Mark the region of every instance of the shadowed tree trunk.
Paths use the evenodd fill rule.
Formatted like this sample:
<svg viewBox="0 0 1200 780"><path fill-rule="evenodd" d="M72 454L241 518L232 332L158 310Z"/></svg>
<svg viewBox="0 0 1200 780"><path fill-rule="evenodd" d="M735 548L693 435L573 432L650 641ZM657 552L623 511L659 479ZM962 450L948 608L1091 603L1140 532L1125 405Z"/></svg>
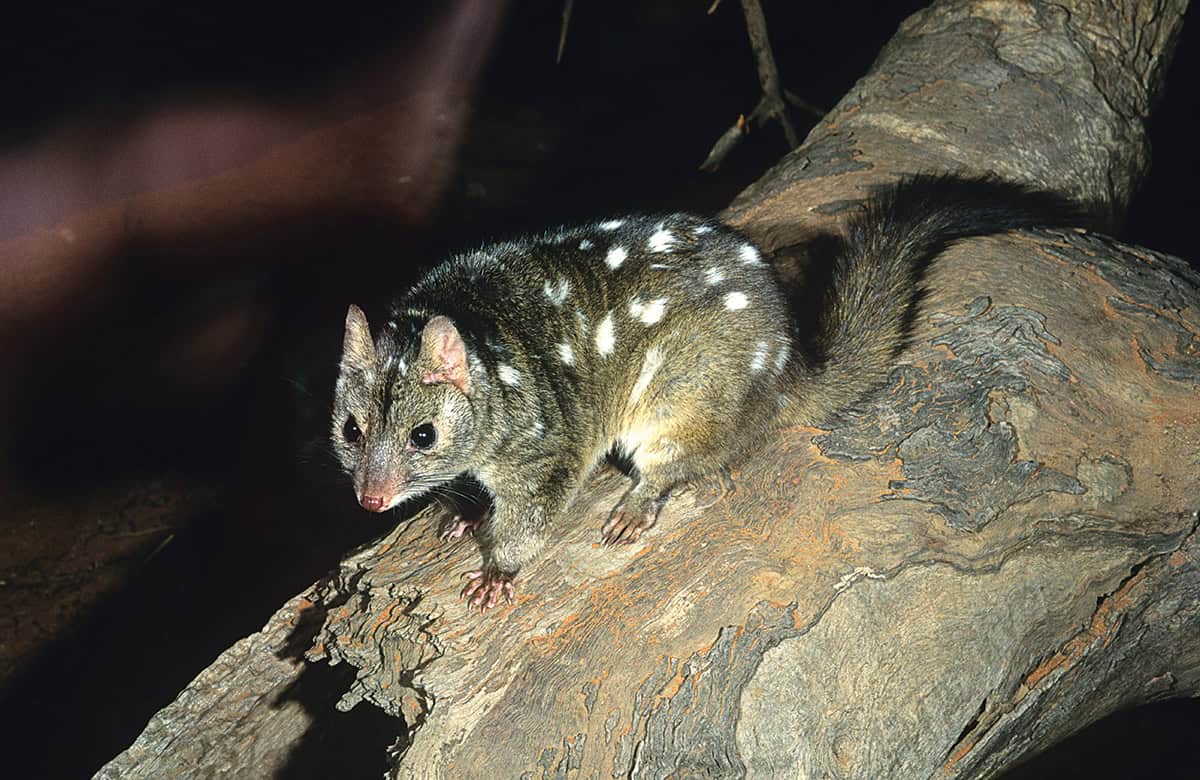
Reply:
<svg viewBox="0 0 1200 780"><path fill-rule="evenodd" d="M345 561L338 572L285 604L260 632L235 644L153 719L135 743L99 773L122 778L217 773L264 775L295 763L317 713L296 694L333 663L356 670L337 706L375 706L396 718L396 777L699 776L990 777L1117 708L1161 698L1196 695L1200 681L1200 280L1179 260L1082 231L1057 230L980 239L955 246L932 270L912 345L881 392L829 430L794 429L762 444L755 457L675 498L640 543L614 551L598 545L598 530L626 483L614 471L597 474L544 556L521 573L518 601L481 617L459 602L460 573L479 565L474 542L438 543L433 508ZM809 239L836 226L865 190L909 171L991 173L1093 203L1098 224L1115 226L1150 162L1145 126L1182 23L1185 2L1078 2L942 2L908 19L866 75L803 143L733 203L723 216L769 249L788 280L804 277Z"/></svg>

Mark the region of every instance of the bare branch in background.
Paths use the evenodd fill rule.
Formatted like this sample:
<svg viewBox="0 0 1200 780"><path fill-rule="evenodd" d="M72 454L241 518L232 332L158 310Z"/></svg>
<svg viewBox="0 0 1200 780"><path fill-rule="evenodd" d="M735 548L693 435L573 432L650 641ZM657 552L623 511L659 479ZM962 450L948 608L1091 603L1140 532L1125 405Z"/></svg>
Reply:
<svg viewBox="0 0 1200 780"><path fill-rule="evenodd" d="M720 136L699 168L709 172L717 170L722 162L748 132L751 124L760 126L771 120L779 122L790 150L799 144L798 137L787 112L787 104L769 40L765 18L759 0L741 0L763 96L748 117L740 115L735 123ZM714 11L718 3L714 2L708 13Z"/></svg>
<svg viewBox="0 0 1200 780"><path fill-rule="evenodd" d="M571 16L573 10L574 0L565 0L563 10L561 27L556 59L556 64L561 63L565 48Z"/></svg>

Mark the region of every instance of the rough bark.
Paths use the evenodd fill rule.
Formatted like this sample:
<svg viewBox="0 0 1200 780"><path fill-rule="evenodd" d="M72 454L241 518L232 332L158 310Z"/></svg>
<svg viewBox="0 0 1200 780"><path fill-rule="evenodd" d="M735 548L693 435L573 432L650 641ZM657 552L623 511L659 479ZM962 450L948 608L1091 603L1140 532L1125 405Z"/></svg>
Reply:
<svg viewBox="0 0 1200 780"><path fill-rule="evenodd" d="M610 551L597 544L599 526L624 485L617 473L598 474L550 550L522 574L518 601L481 618L458 602L459 574L479 561L473 542L438 543L433 511L419 515L283 606L262 631L237 643L152 720L135 744L100 772L107 777L266 772L289 765L314 715L288 694L326 664L350 664L358 675L337 706L377 706L398 719L395 777L686 776L989 777L1122 705L1197 693L1200 677L1200 279L1178 260L1082 231L1046 231L967 242L953 249L933 270L914 342L883 392L829 430L795 429L764 443L755 458L671 501L658 527L629 549ZM756 235L786 269L802 272L803 243L851 207L864 188L908 171L989 171L1099 203L1099 221L1115 224L1149 164L1145 125L1181 23L1184 2L940 3L908 20L872 68L806 141L732 204L725 218Z"/></svg>

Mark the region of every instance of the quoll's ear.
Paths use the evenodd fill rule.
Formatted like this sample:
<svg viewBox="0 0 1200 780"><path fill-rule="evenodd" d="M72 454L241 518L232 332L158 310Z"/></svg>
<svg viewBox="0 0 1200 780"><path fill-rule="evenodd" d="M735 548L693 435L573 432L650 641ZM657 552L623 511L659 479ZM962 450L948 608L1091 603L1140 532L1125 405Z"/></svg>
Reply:
<svg viewBox="0 0 1200 780"><path fill-rule="evenodd" d="M375 349L371 337L368 323L362 310L355 305L350 304L345 321L345 330L343 346L342 365L348 367L364 370L373 365L375 361Z"/></svg>
<svg viewBox="0 0 1200 780"><path fill-rule="evenodd" d="M458 330L449 318L439 315L430 319L423 330L419 361L427 369L421 380L426 384L448 383L455 385L465 394L470 394L471 388L467 359L466 346Z"/></svg>

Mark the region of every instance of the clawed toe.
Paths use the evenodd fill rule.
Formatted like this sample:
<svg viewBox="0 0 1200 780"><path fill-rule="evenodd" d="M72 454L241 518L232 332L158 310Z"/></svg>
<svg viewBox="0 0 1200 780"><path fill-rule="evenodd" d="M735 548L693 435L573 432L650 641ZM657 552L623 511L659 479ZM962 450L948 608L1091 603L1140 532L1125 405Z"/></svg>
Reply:
<svg viewBox="0 0 1200 780"><path fill-rule="evenodd" d="M439 534L439 539L444 542L458 539L467 534L472 534L487 520L488 512L471 518L467 518L460 514L456 514L448 521L443 524Z"/></svg>
<svg viewBox="0 0 1200 780"><path fill-rule="evenodd" d="M618 510L613 513L603 528L601 535L603 543L607 546L613 546L619 544L632 544L639 539L643 531L653 526L655 522L653 515L634 515Z"/></svg>
<svg viewBox="0 0 1200 780"><path fill-rule="evenodd" d="M448 541L460 538L467 533L473 533L475 526L457 514L451 521L444 525L439 535L440 541Z"/></svg>
<svg viewBox="0 0 1200 780"><path fill-rule="evenodd" d="M469 580L460 593L460 598L465 599L470 606L478 608L481 614L494 607L500 603L502 597L506 603L512 603L514 599L515 589L512 575L496 571L474 570L463 574Z"/></svg>

